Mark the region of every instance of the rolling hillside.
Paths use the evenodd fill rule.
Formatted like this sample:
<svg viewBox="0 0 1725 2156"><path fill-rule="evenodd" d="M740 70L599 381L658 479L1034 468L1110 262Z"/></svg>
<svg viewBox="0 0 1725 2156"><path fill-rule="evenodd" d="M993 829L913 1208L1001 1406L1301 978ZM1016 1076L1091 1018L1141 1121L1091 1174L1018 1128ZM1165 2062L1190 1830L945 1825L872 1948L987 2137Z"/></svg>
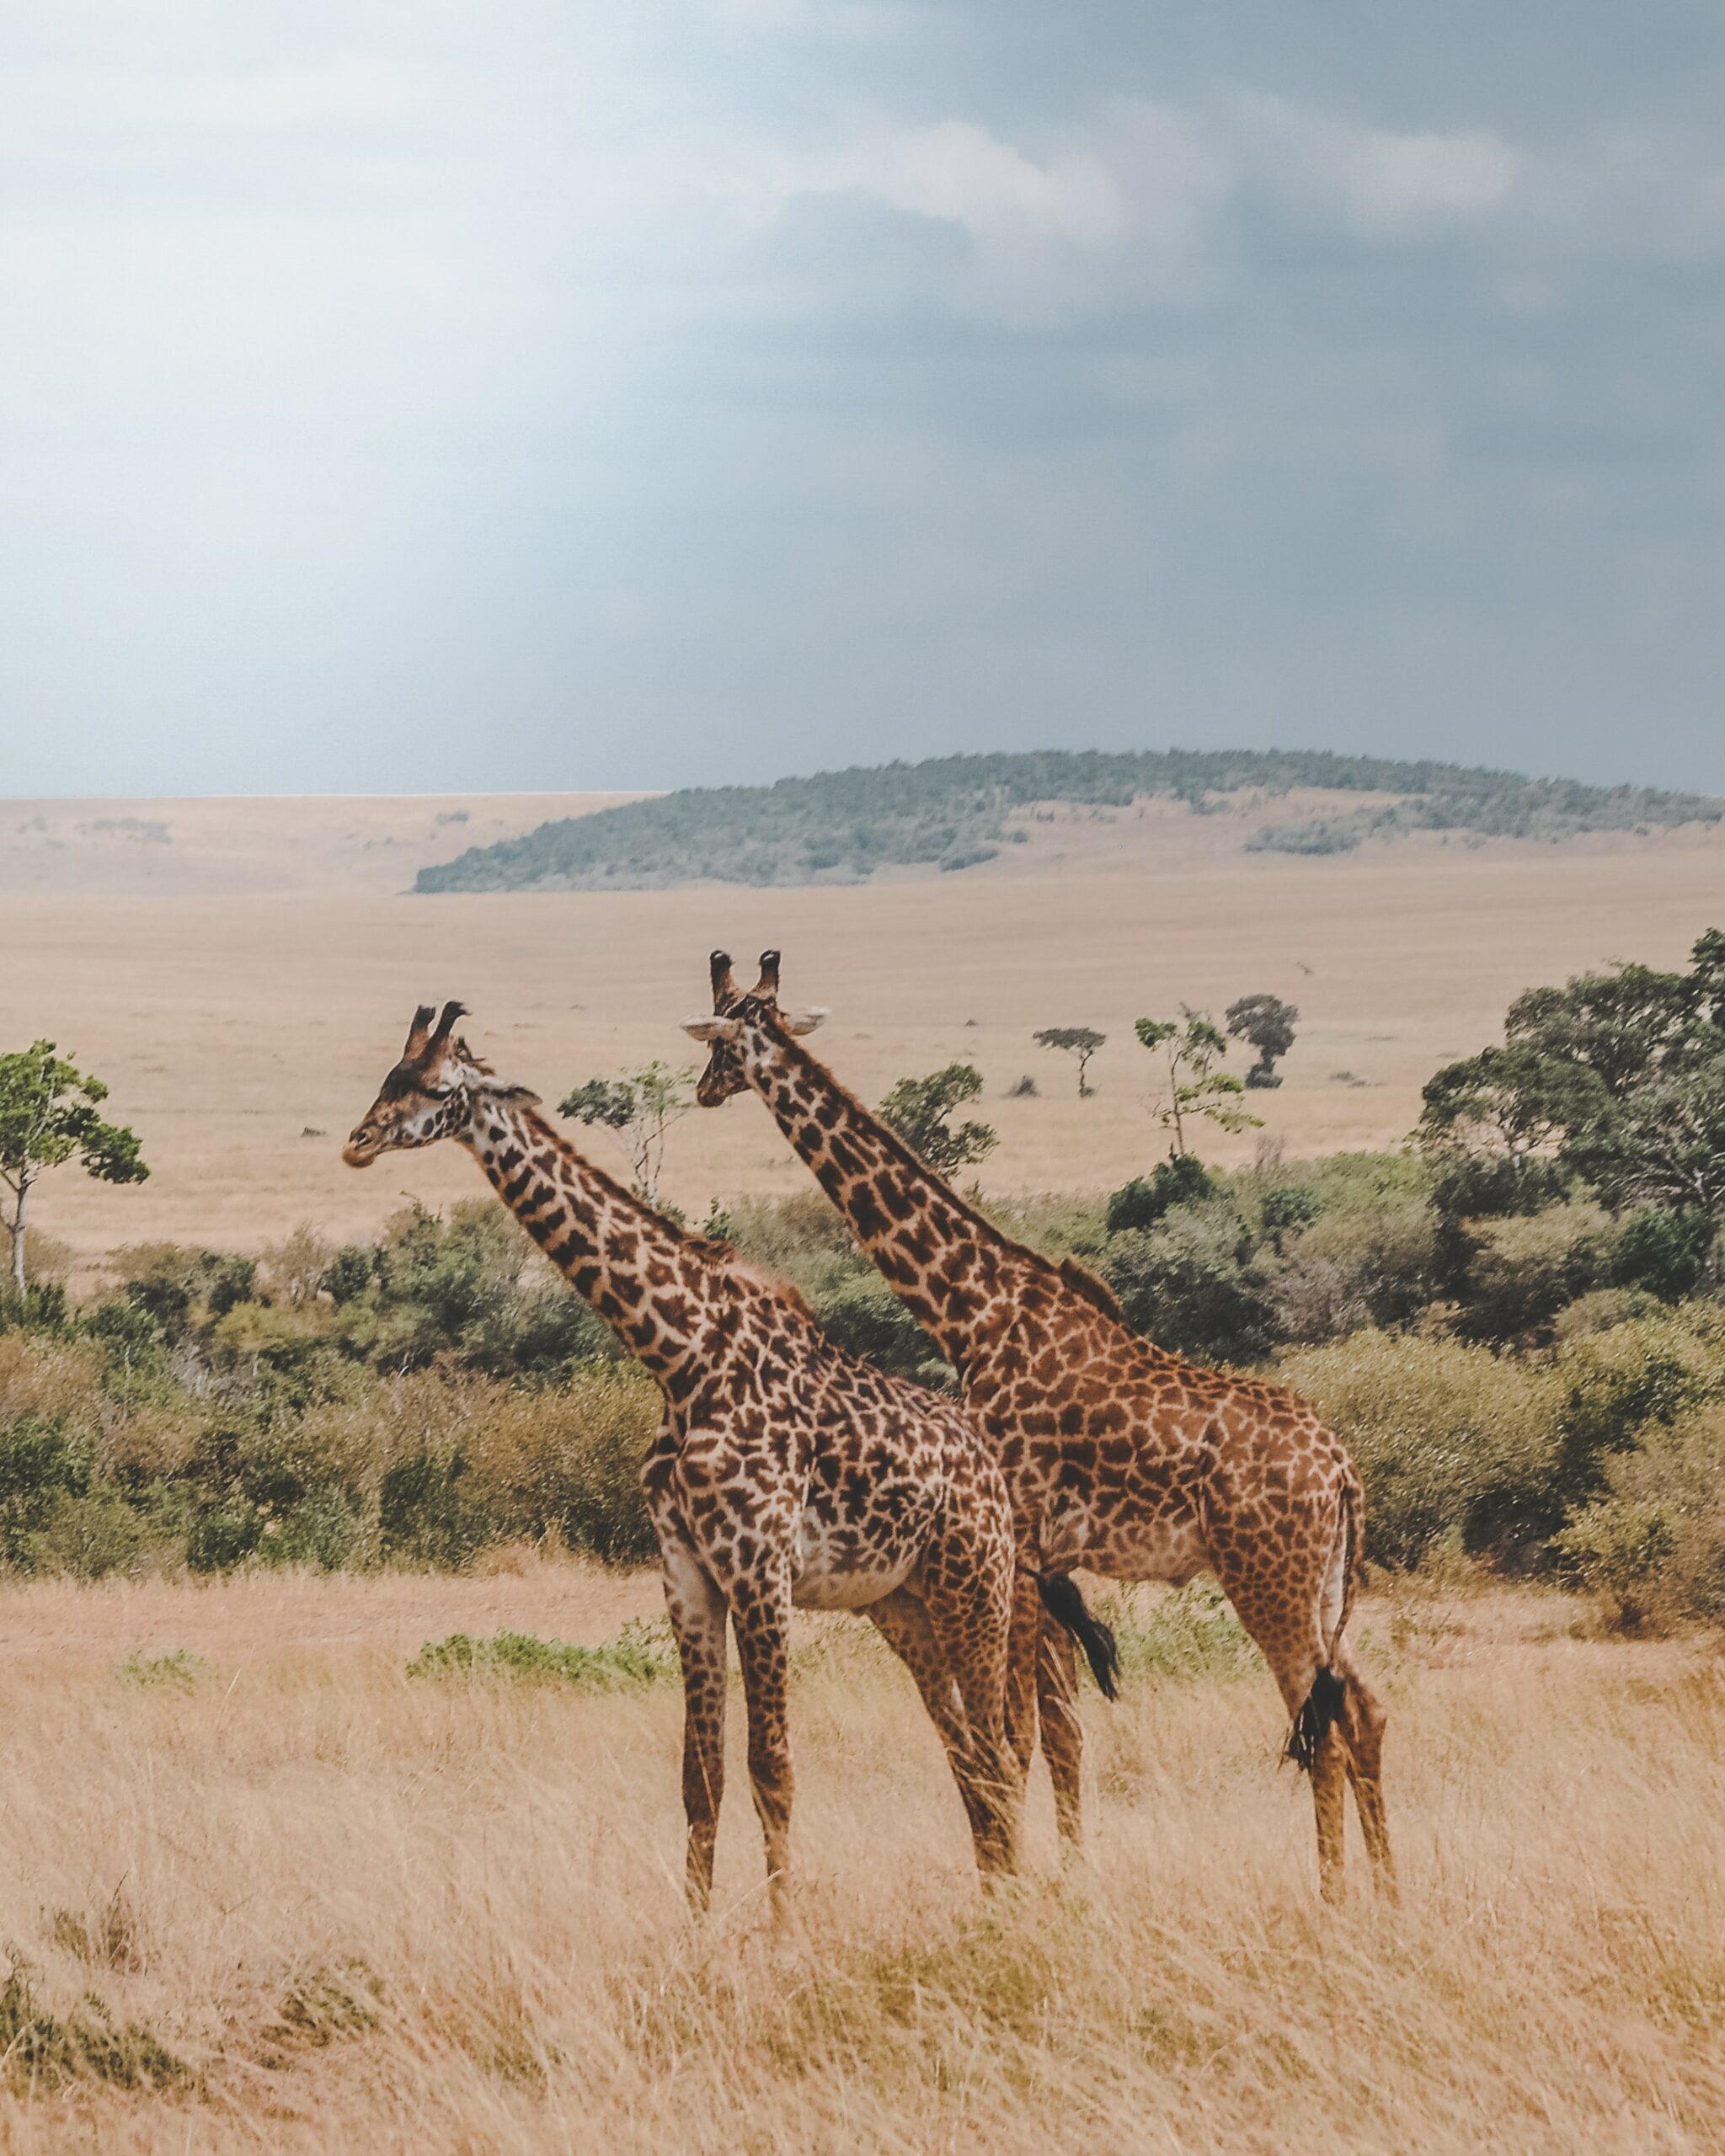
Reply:
<svg viewBox="0 0 1725 2156"><path fill-rule="evenodd" d="M1007 847L1030 845L1061 807L1120 811L1146 801L1181 804L1194 815L1250 814L1242 835L1246 851L1329 855L1416 832L1461 833L1473 838L1562 840L1594 832L1642 832L1720 819L1725 803L1701 796L1628 787L1608 788L1490 770L1316 752L1170 750L1124 753L1050 751L964 756L788 778L769 787L687 789L555 821L420 868L414 888L422 893L494 890L632 890L706 881L762 887L862 883L890 873L961 873L997 859Z"/></svg>

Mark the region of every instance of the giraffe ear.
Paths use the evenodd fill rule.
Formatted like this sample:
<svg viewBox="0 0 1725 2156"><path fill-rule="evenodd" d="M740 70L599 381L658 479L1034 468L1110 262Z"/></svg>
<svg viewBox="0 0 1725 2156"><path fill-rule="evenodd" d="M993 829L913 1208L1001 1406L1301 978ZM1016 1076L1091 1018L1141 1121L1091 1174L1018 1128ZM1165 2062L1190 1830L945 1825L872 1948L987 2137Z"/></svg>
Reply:
<svg viewBox="0 0 1725 2156"><path fill-rule="evenodd" d="M692 1038L705 1043L735 1041L740 1031L740 1022L732 1017L702 1017L682 1021L682 1030Z"/></svg>
<svg viewBox="0 0 1725 2156"><path fill-rule="evenodd" d="M818 1029L830 1014L828 1007L815 1006L800 1011L779 1012L780 1022L787 1032L794 1037L806 1035Z"/></svg>

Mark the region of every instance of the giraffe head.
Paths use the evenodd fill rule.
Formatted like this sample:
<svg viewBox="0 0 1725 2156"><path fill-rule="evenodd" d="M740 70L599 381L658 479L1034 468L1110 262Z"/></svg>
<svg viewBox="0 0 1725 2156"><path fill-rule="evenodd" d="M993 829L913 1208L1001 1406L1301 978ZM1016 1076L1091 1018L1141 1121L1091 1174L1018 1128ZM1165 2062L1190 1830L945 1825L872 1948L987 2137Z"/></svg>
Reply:
<svg viewBox="0 0 1725 2156"><path fill-rule="evenodd" d="M425 1146L467 1129L476 1092L531 1102L536 1098L524 1088L499 1086L488 1066L474 1056L452 1027L467 1011L458 1001L449 1001L434 1022L433 1006L420 1006L414 1015L400 1059L386 1078L374 1103L352 1132L342 1155L349 1166L363 1168L385 1151Z"/></svg>
<svg viewBox="0 0 1725 2156"><path fill-rule="evenodd" d="M772 1021L785 1033L797 1037L816 1030L829 1013L820 1006L793 1012L781 1009L778 1000L780 953L771 948L760 955L760 976L754 988L745 994L736 985L729 953L715 950L708 959L713 1003L713 1017L685 1021L683 1028L691 1037L708 1045L708 1061L697 1086L697 1099L702 1107L716 1107L747 1088L748 1082L736 1045L747 1027L764 1018Z"/></svg>

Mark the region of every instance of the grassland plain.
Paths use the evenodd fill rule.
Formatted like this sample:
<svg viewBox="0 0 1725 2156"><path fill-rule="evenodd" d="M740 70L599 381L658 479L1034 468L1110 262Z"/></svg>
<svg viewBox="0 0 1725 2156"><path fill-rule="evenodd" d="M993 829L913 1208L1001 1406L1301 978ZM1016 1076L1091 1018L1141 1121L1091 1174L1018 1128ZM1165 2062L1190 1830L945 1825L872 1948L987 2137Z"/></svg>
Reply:
<svg viewBox="0 0 1725 2156"><path fill-rule="evenodd" d="M14 1584L0 1590L2 1936L11 1957L0 2148L35 2152L398 2151L414 2156L551 2151L1690 2151L1725 2142L1725 1680L1700 1642L1616 1643L1578 1635L1577 1605L1552 1596L1407 1587L1362 1609L1364 1645L1393 1706L1391 1781L1405 1888L1401 1907L1316 1902L1305 1789L1277 1760L1279 1716L1268 1679L1242 1661L1146 1657L1118 1709L1087 1700L1096 1818L1089 1863L1063 1875L1039 1785L1024 1881L985 1905L943 1762L905 1681L857 1620L809 1624L793 1681L801 1935L780 1944L769 1933L737 1740L716 1918L697 1930L682 1913L676 1686L590 1694L558 1682L409 1677L405 1660L426 1636L505 1627L598 1642L655 1605L653 1578L535 1562L482 1579L247 1577L216 1586Z"/></svg>
<svg viewBox="0 0 1725 2156"><path fill-rule="evenodd" d="M1112 1188L1163 1148L1145 1106L1150 1062L1130 1036L1133 1017L1267 988L1299 1004L1303 1018L1281 1090L1255 1102L1292 1155L1401 1141L1417 1115L1420 1085L1440 1063L1494 1038L1508 1000L1526 986L1622 955L1674 963L1725 907L1725 838L1718 830L1466 846L1421 835L1319 860L1243 851L1258 806L1198 818L1176 803L1147 803L1143 813L1061 812L1021 846L968 873L796 891L700 888L619 894L400 895L416 861L461 842L432 803L272 803L266 889L247 867L252 803L236 836L208 803L188 825L177 891L136 880L151 843L98 834L100 872L74 862L77 804L58 880L9 883L0 1037L51 1036L111 1082L114 1112L138 1128L153 1177L120 1190L61 1175L42 1187L38 1219L92 1263L120 1243L160 1236L252 1251L307 1220L335 1240L372 1235L409 1192L435 1205L474 1193L472 1168L442 1148L362 1178L341 1168L338 1145L393 1055L415 1002L456 995L474 1006L473 1036L504 1070L555 1099L582 1077L690 1053L676 1022L701 1003L706 950L719 940L745 958L769 942L785 947L787 994L833 1006L822 1051L870 1099L901 1075L962 1058L984 1071L984 1113L1002 1136L982 1176L991 1191ZM804 1176L755 1102L680 1123L670 1134L665 1193L699 1215L715 1195L788 1193ZM1096 1097L1079 1101L1069 1062L1033 1045L1033 1031L1049 1024L1093 1024L1109 1036L1091 1072ZM548 812L543 796L509 803L516 827ZM1220 1161L1250 1156L1252 1136L1206 1146ZM1006 1097L1027 1071L1038 1095Z"/></svg>

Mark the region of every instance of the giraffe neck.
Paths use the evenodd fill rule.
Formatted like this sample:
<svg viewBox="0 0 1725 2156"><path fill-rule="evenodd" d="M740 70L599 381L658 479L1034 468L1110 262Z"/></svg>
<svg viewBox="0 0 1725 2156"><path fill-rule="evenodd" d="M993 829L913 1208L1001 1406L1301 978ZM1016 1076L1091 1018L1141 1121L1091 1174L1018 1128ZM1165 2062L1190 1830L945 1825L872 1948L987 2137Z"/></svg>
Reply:
<svg viewBox="0 0 1725 2156"><path fill-rule="evenodd" d="M842 1087L798 1041L758 1021L746 1021L736 1046L745 1074L899 1298L961 1372L972 1359L980 1335L990 1330L1004 1275L1015 1261L1037 1262L988 1223L900 1139Z"/></svg>
<svg viewBox="0 0 1725 2156"><path fill-rule="evenodd" d="M568 1280L645 1367L672 1390L699 1364L724 1296L724 1279L702 1249L582 1156L535 1109L514 1100L479 1092L473 1097L468 1124L456 1134L475 1157L505 1204Z"/></svg>

